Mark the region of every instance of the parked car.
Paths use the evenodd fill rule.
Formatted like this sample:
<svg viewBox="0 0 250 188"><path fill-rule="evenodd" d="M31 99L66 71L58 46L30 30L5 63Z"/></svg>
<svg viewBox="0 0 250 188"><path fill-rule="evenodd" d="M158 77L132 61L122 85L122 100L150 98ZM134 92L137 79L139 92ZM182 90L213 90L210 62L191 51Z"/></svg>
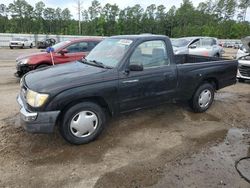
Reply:
<svg viewBox="0 0 250 188"><path fill-rule="evenodd" d="M230 42L224 42L223 45L223 47L228 48L233 48L234 44Z"/></svg>
<svg viewBox="0 0 250 188"><path fill-rule="evenodd" d="M242 45L243 44L239 42L235 42L233 48L235 49L239 49Z"/></svg>
<svg viewBox="0 0 250 188"><path fill-rule="evenodd" d="M53 51L51 54L48 50L47 52L34 53L23 56L18 57L16 60L17 65L16 66L17 72L14 74L18 77L21 77L26 73L32 70L33 70L44 67L53 65L53 60L55 65L69 62L73 61L78 60L86 56L102 39L103 38L82 38L84 39L79 39L61 42L52 46Z"/></svg>
<svg viewBox="0 0 250 188"><path fill-rule="evenodd" d="M174 52L176 54L189 54L206 56L217 57L221 57L224 52L222 47L220 46L218 41L216 38L208 37L183 37L185 38L172 39L172 43Z"/></svg>
<svg viewBox="0 0 250 188"><path fill-rule="evenodd" d="M242 49L239 49L237 54L237 58L239 63L238 68L237 79L238 77L239 82L244 82L246 80L250 80L250 36L243 39L242 40L243 45Z"/></svg>
<svg viewBox="0 0 250 188"><path fill-rule="evenodd" d="M17 100L21 108L20 111L24 128L29 132L44 133L48 133L53 131L56 123L58 124L61 135L69 142L73 144L80 144L87 143L95 139L101 132L105 126L107 117L152 106L176 99L188 100L194 112L206 112L213 102L215 91L225 87L236 83L237 65L237 60L224 60L214 57L208 57L192 55L174 55L169 37L157 35L128 35L126 36L116 36L105 39L92 50L86 58L79 61L33 71L27 74L22 78L20 94L18 96Z"/></svg>
<svg viewBox="0 0 250 188"><path fill-rule="evenodd" d="M9 45L10 49L17 48L23 48L27 47L32 48L33 46L33 41L31 41L25 38L13 38L9 43Z"/></svg>
<svg viewBox="0 0 250 188"><path fill-rule="evenodd" d="M42 40L37 42L37 45L36 45L38 49L46 49L48 47L52 46L56 44L56 40L53 38L46 38L48 39L44 39Z"/></svg>

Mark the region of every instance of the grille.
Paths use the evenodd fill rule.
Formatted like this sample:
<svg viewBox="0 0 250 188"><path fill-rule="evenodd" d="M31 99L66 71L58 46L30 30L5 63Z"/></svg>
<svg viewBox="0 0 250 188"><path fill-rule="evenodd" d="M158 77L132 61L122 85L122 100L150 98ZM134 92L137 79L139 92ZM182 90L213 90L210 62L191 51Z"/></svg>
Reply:
<svg viewBox="0 0 250 188"><path fill-rule="evenodd" d="M240 65L239 67L239 71L242 76L250 77L250 66Z"/></svg>
<svg viewBox="0 0 250 188"><path fill-rule="evenodd" d="M19 43L10 43L13 45L17 45Z"/></svg>

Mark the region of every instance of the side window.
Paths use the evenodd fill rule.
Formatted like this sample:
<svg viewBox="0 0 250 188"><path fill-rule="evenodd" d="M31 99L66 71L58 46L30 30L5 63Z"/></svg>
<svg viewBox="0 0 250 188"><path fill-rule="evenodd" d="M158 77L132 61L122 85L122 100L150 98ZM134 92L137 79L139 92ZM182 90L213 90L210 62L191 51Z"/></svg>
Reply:
<svg viewBox="0 0 250 188"><path fill-rule="evenodd" d="M89 50L91 50L100 42L89 42Z"/></svg>
<svg viewBox="0 0 250 188"><path fill-rule="evenodd" d="M205 38L201 40L202 46L212 46L213 44L213 40L209 38Z"/></svg>
<svg viewBox="0 0 250 188"><path fill-rule="evenodd" d="M85 52L89 51L88 47L88 43L86 42L80 42L79 45L79 52Z"/></svg>
<svg viewBox="0 0 250 188"><path fill-rule="evenodd" d="M65 48L66 50L67 48L68 53L74 53L79 52L79 43L75 43L73 44L72 44Z"/></svg>
<svg viewBox="0 0 250 188"><path fill-rule="evenodd" d="M130 64L142 64L145 69L150 68L162 66L171 64L167 55L165 43L163 41L159 40L154 40L156 41L150 41L144 42L138 46L136 48L130 58Z"/></svg>
<svg viewBox="0 0 250 188"><path fill-rule="evenodd" d="M203 39L197 39L193 44L192 42L191 46L196 46L194 47L198 48L202 46L201 44L201 40Z"/></svg>
<svg viewBox="0 0 250 188"><path fill-rule="evenodd" d="M217 45L217 43L216 39L212 39L212 45Z"/></svg>

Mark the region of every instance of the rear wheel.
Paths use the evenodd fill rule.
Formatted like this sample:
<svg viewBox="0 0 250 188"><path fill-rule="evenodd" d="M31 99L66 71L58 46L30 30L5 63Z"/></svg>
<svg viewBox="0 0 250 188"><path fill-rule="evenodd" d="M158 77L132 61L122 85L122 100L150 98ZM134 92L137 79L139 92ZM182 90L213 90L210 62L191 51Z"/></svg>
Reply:
<svg viewBox="0 0 250 188"><path fill-rule="evenodd" d="M90 142L96 139L102 131L105 125L106 119L105 113L104 112L102 108L98 105L92 102L83 102L73 106L67 110L63 117L62 125L60 125L59 130L64 139L68 141L69 143L78 145L81 144L85 144Z"/></svg>
<svg viewBox="0 0 250 188"><path fill-rule="evenodd" d="M11 47L10 45L10 49L13 49L12 45Z"/></svg>
<svg viewBox="0 0 250 188"><path fill-rule="evenodd" d="M214 90L215 90L212 84L208 83L203 83L203 84L199 86L197 90L195 92L191 100L190 101L190 105L194 112L204 112L210 107L213 102L214 98Z"/></svg>
<svg viewBox="0 0 250 188"><path fill-rule="evenodd" d="M33 46L32 42L30 45L30 48L34 47Z"/></svg>
<svg viewBox="0 0 250 188"><path fill-rule="evenodd" d="M21 48L24 49L24 45L23 43Z"/></svg>

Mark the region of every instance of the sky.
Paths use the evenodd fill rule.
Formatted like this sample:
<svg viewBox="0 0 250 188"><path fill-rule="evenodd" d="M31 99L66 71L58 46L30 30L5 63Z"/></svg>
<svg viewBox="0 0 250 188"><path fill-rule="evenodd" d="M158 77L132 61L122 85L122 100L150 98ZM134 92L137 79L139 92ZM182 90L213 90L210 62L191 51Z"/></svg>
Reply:
<svg viewBox="0 0 250 188"><path fill-rule="evenodd" d="M118 4L119 8L124 8L128 6L132 6L136 4L140 4L143 8L145 8L151 4L153 3L157 5L159 5L163 4L166 8L168 10L174 5L178 8L182 2L182 0L156 0L152 1L144 0L139 1L137 0L99 0L99 1L103 7L106 3L114 4ZM77 0L56 0L58 1L52 0L43 0L43 1L47 7L50 7L55 8L59 7L63 9L68 7L70 11L74 18L77 18ZM83 9L87 9L91 4L92 0L81 0ZM204 2L204 0L192 0L193 6L197 7L200 2ZM33 6L38 2L42 0L26 0L27 2ZM5 5L13 2L13 0L0 0L0 4L5 4ZM247 20L249 20L250 22L250 8L247 13Z"/></svg>

